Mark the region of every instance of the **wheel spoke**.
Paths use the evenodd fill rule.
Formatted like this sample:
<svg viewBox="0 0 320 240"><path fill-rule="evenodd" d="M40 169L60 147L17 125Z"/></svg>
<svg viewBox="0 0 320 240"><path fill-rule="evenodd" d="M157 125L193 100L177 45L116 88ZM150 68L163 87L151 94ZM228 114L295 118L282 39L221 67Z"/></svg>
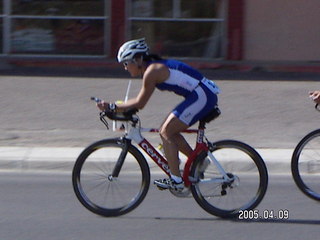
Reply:
<svg viewBox="0 0 320 240"><path fill-rule="evenodd" d="M241 209L251 209L255 207L260 203L264 196L267 188L268 178L266 167L262 159L254 149L247 145L236 141L229 140L215 143L216 147L212 153L227 174L228 178L219 173L218 167L211 161L204 171L199 172L204 159L197 159L192 168L192 174L195 179L201 179L198 183L193 184L191 188L193 196L202 208L211 214L222 217L235 217Z"/></svg>
<svg viewBox="0 0 320 240"><path fill-rule="evenodd" d="M129 149L122 167L119 176L115 178L110 175L113 170L117 160L125 145L116 139L104 140L90 146L80 155L75 164L72 177L73 181L73 186L76 194L81 203L89 210L97 214L104 216L116 216L124 214L132 210L139 205L146 195L150 184L150 174L147 162L141 153L134 146L130 145Z"/></svg>

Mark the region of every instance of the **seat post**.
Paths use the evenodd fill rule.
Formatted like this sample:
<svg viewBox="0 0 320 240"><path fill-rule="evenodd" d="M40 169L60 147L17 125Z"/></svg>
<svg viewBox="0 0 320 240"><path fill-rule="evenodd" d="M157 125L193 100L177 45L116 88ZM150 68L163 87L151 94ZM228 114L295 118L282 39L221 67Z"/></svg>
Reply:
<svg viewBox="0 0 320 240"><path fill-rule="evenodd" d="M197 137L197 144L202 143L203 143L204 132L206 123L205 122L200 120L199 123Z"/></svg>
<svg viewBox="0 0 320 240"><path fill-rule="evenodd" d="M198 129L205 129L206 122L202 120L200 120L199 123Z"/></svg>

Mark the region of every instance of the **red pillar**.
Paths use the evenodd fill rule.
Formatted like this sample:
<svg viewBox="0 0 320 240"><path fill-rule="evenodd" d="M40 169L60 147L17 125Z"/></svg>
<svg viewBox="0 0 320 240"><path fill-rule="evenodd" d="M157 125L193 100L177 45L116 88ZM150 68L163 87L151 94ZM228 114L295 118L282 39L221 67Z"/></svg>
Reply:
<svg viewBox="0 0 320 240"><path fill-rule="evenodd" d="M110 44L111 50L110 49L111 57L115 57L119 48L123 43L125 40L125 31L126 13L125 8L126 10L125 4L125 0L112 0L111 3L111 17L110 21L111 29L110 33L111 35L110 41L111 40Z"/></svg>
<svg viewBox="0 0 320 240"><path fill-rule="evenodd" d="M244 0L229 0L228 22L228 39L227 56L227 60L242 60L243 56L243 41L244 19Z"/></svg>

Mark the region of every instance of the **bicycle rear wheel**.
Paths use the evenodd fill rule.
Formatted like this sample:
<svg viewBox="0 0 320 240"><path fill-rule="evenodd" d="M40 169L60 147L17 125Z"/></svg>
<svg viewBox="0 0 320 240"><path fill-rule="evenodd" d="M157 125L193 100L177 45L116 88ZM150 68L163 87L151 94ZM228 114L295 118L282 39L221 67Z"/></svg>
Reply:
<svg viewBox="0 0 320 240"><path fill-rule="evenodd" d="M79 156L74 166L72 176L73 187L76 195L79 200L87 209L96 214L107 217L117 216L125 214L131 211L139 205L145 197L148 191L150 183L150 173L148 165L144 157L137 148L121 139L107 139L95 143L86 148ZM118 176L113 176L113 171L120 158L121 153L125 158ZM126 144L129 144L128 150L126 150Z"/></svg>
<svg viewBox="0 0 320 240"><path fill-rule="evenodd" d="M266 192L268 183L268 175L266 166L260 155L250 146L241 142L230 140L226 140L213 143L211 151L213 155L219 162L230 179L228 180L224 179L221 173L215 164L207 158L207 154L200 154L194 163L191 170L191 176L197 181L191 185L191 189L193 196L199 205L207 212L216 216L224 218L232 218L238 215L240 210L249 210L255 208L262 200Z"/></svg>
<svg viewBox="0 0 320 240"><path fill-rule="evenodd" d="M320 178L320 129L319 129L312 132L307 135L299 142L294 151L292 156L291 163L291 170L293 178L296 184L301 191L306 195L311 198L315 200L320 201L320 184L319 186Z"/></svg>

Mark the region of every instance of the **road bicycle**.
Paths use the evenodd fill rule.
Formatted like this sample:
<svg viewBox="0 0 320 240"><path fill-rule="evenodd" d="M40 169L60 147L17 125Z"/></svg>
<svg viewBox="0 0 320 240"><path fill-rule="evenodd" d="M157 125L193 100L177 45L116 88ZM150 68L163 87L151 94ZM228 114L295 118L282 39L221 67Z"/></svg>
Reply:
<svg viewBox="0 0 320 240"><path fill-rule="evenodd" d="M170 170L167 162L161 151L157 150L148 140L141 135L144 132L159 132L159 129L147 128L142 128L136 109L123 112L104 111L100 113L100 120L108 127L108 119L124 122L127 124L121 137L101 140L90 145L81 153L75 163L72 175L73 187L77 197L84 207L96 214L107 217L113 217L125 214L136 208L144 199L148 191L150 183L150 171L149 164L140 150L144 151L166 175L170 176ZM181 192L173 189L168 190L176 197L193 197L200 206L209 213L222 218L232 218L238 215L239 211L253 209L261 202L266 192L268 184L268 175L266 166L262 158L253 148L246 144L235 140L227 140L211 142L205 137L205 125L214 119L221 113L217 106L213 111L200 121L198 129L189 129L184 132L197 134L195 149L184 164L182 175L185 186ZM101 101L97 98L93 98L96 102Z"/></svg>
<svg viewBox="0 0 320 240"><path fill-rule="evenodd" d="M301 191L310 198L315 200L320 201L320 164L320 128L311 132L304 137L302 139L298 144L294 150L291 161L291 170L293 178L296 184ZM316 103L315 108L320 111L319 105Z"/></svg>

